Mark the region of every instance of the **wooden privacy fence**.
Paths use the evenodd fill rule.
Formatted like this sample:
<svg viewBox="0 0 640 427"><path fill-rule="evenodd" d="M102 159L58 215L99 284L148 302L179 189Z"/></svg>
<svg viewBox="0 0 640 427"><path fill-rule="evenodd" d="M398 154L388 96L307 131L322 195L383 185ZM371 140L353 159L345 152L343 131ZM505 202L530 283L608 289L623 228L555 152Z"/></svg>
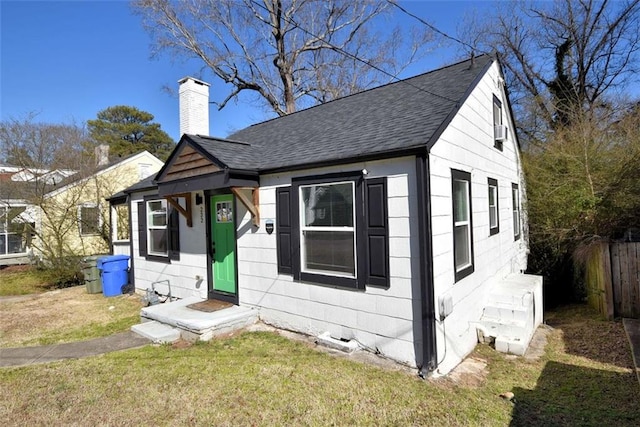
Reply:
<svg viewBox="0 0 640 427"><path fill-rule="evenodd" d="M608 319L617 317L640 318L640 243L628 242L620 242L618 243L601 243L592 245L586 250L585 265L585 281L589 304L595 308Z"/></svg>

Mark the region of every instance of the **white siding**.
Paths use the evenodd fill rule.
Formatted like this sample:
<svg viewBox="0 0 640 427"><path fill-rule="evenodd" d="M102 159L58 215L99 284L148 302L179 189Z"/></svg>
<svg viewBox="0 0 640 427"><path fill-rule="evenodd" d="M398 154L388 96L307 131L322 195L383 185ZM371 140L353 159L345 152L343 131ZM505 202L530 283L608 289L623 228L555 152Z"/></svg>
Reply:
<svg viewBox="0 0 640 427"><path fill-rule="evenodd" d="M260 227L252 226L250 213L240 202L236 202L238 294L240 305L257 307L263 320L281 327L314 335L328 331L336 338L355 339L362 345L413 367L422 356L418 212L415 157L402 158L260 176ZM439 296L451 296L455 308L443 322L436 321L439 370L446 373L473 350L477 340L474 324L480 317L486 295L493 280L526 269L526 231L520 240L514 242L511 206L511 183L519 184L522 196L524 192L518 153L503 91L498 84L498 69L495 63L471 94L433 148L430 155L431 226L433 234L433 267L437 320ZM353 290L293 281L291 275L279 275L277 269L277 229L270 235L266 233L265 224L269 219L276 225L276 188L291 185L292 178L358 170L367 169L367 178L387 177L389 225L390 285L388 289L368 287L364 290ZM180 218L181 257L179 262L164 263L150 262L140 257L137 239L137 201L142 200L143 194L136 194L132 204L132 236L137 289L146 289L152 282L170 279L173 295L180 297L195 295L207 297L206 214L203 206L194 205L193 228L187 228L184 218ZM471 173L474 264L475 272L456 283L454 278L451 168ZM493 127L493 93L502 99L504 119L510 133L502 152L494 148ZM500 233L489 236L488 177L498 180Z"/></svg>
<svg viewBox="0 0 640 427"><path fill-rule="evenodd" d="M362 345L404 363L415 366L416 355L414 331L420 331L419 324L414 323L414 313L419 313L417 256L410 256L418 253L418 241L410 237L418 235L415 171L415 159L410 157L393 160L353 164L339 167L310 170L302 172L262 176L260 194L261 227L257 230L250 226L250 214L239 204L238 249L239 298L241 304L260 308L261 318L268 323L314 335L328 331L336 338L355 339ZM277 274L276 233L268 235L263 226L268 219L275 221L275 195L277 186L290 185L293 177L320 175L335 172L358 171L367 168L367 178L387 177L390 247L390 289L368 287L362 291L305 283L293 282L291 276Z"/></svg>
<svg viewBox="0 0 640 427"><path fill-rule="evenodd" d="M136 289L143 290L151 287L153 282L159 282L155 286L159 293L166 295L170 289L165 281L169 279L172 295L181 298L196 296L207 299L207 268L206 245L206 218L203 205L195 206L195 193L191 193L193 210L193 227L187 227L185 218L181 215L179 220L180 234L180 261L163 262L149 261L139 255L138 228L138 202L143 201L145 195L150 195L154 193L137 193L132 195L131 206L132 232L133 248L132 259L134 264L135 284Z"/></svg>
<svg viewBox="0 0 640 427"><path fill-rule="evenodd" d="M439 316L438 297L452 296L454 311L441 323L437 321L437 345L440 372L447 372L473 350L477 340L475 327L472 322L479 320L482 313L483 302L494 279L503 277L510 272L520 272L526 269L527 246L524 237L514 242L511 194L511 183L517 183L522 193L521 166L507 104L502 88L498 83L498 66L494 63L449 125L431 151L430 158L434 281L437 319ZM454 277L452 205L451 196L451 169L458 169L471 173L471 178L474 266L474 273L456 283ZM488 189L488 178L497 179L499 188L499 234L489 236ZM493 94L502 100L503 122L509 129L508 139L504 142L502 151L494 148L493 125Z"/></svg>

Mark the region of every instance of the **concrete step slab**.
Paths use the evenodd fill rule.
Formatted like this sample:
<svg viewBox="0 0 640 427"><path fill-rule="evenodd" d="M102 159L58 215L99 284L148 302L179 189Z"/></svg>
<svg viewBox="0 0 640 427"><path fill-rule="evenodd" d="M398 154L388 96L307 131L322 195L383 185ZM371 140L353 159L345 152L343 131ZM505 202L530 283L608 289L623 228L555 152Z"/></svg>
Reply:
<svg viewBox="0 0 640 427"><path fill-rule="evenodd" d="M158 343L171 343L180 339L181 335L180 330L165 324L155 321L149 321L134 325L130 329L137 334Z"/></svg>

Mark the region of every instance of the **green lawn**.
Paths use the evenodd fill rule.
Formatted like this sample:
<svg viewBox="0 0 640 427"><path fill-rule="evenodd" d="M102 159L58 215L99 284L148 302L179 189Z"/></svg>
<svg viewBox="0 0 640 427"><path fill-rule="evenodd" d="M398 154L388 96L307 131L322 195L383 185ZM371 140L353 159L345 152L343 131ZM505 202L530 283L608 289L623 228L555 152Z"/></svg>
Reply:
<svg viewBox="0 0 640 427"><path fill-rule="evenodd" d="M425 381L401 371L391 371L320 352L305 342L292 341L270 332L246 332L233 337L190 346L153 346L84 359L29 367L0 369L0 417L5 425L79 424L84 425L442 425L516 426L521 425L640 425L640 388L632 369L629 349L620 345L625 339L620 322L602 322L583 307L550 314L551 331L545 355L535 362L507 356L481 345L471 356L487 361L487 377L478 384L458 385L446 378ZM498 395L509 390L515 394L515 403L503 399Z"/></svg>
<svg viewBox="0 0 640 427"><path fill-rule="evenodd" d="M15 296L42 293L52 288L52 282L50 272L34 268L21 267L10 267L0 270L0 297L7 296Z"/></svg>

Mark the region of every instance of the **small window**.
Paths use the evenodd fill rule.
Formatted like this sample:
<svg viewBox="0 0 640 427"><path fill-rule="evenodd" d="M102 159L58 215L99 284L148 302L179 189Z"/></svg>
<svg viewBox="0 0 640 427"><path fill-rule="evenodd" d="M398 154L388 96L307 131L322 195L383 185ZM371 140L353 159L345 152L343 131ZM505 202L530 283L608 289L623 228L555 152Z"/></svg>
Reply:
<svg viewBox="0 0 640 427"><path fill-rule="evenodd" d="M113 224L115 228L113 235L115 241L129 241L129 206L125 204L114 206L113 210L113 214L114 218Z"/></svg>
<svg viewBox="0 0 640 427"><path fill-rule="evenodd" d="M521 215L520 210L520 202L519 189L518 184L512 183L512 196L513 218L514 236L514 240L519 240L521 233L521 229L520 225L521 221L520 219Z"/></svg>
<svg viewBox="0 0 640 427"><path fill-rule="evenodd" d="M319 274L342 275L356 278L355 224L354 211L354 182L339 182L337 183L300 186L300 223L301 271Z"/></svg>
<svg viewBox="0 0 640 427"><path fill-rule="evenodd" d="M454 252L455 280L458 281L472 273L474 269L473 260L472 214L471 203L471 175L466 172L456 170L452 170L453 217L454 239Z"/></svg>
<svg viewBox="0 0 640 427"><path fill-rule="evenodd" d="M147 204L147 236L148 240L147 242L148 254L158 256L168 256L168 233L167 229L168 219L167 204L166 200L151 200L146 202Z"/></svg>
<svg viewBox="0 0 640 427"><path fill-rule="evenodd" d="M78 211L80 235L85 236L96 235L100 233L101 223L101 219L99 207L94 204L84 204L78 207Z"/></svg>
<svg viewBox="0 0 640 427"><path fill-rule="evenodd" d="M488 198L489 220L489 225L490 235L494 235L499 233L499 217L498 194L498 185L497 180L488 177Z"/></svg>
<svg viewBox="0 0 640 427"><path fill-rule="evenodd" d="M153 174L151 167L153 166L150 164L139 163L138 166L139 179L142 180L148 177Z"/></svg>
<svg viewBox="0 0 640 427"><path fill-rule="evenodd" d="M501 151L503 150L503 142L506 138L506 128L503 124L502 115L502 103L494 94L493 99L493 113L494 135L494 148L495 148Z"/></svg>

